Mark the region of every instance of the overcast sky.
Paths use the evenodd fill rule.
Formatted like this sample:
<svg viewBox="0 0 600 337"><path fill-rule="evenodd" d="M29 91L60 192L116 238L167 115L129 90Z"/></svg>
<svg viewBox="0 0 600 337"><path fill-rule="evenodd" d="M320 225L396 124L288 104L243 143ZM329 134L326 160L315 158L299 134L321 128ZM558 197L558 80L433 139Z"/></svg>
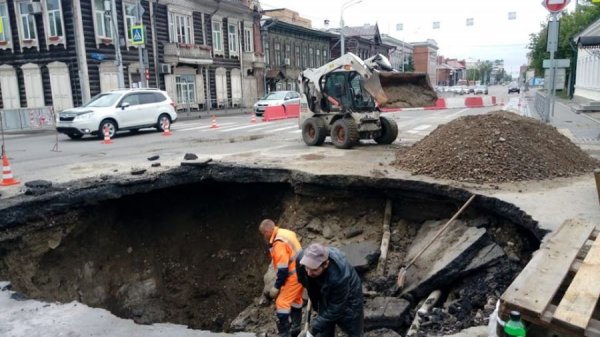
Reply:
<svg viewBox="0 0 600 337"><path fill-rule="evenodd" d="M539 0L361 0L363 1L344 10L345 26L357 26L378 23L381 34L387 34L408 42L423 41L429 38L437 41L439 48L439 54L446 57L471 60L504 59L506 72L518 73L519 66L527 63L527 46L530 33L539 32L542 22L546 22L548 13ZM330 27L340 27L341 6L350 0L260 0L263 9L288 8L299 12L302 17L312 20L313 28L323 28L325 19L330 19ZM508 20L508 12L516 12L516 19ZM474 26L466 26L466 18L473 18ZM439 29L431 28L436 21L441 23ZM403 31L395 31L398 23L403 25ZM568 8L573 10L576 0L572 0Z"/></svg>

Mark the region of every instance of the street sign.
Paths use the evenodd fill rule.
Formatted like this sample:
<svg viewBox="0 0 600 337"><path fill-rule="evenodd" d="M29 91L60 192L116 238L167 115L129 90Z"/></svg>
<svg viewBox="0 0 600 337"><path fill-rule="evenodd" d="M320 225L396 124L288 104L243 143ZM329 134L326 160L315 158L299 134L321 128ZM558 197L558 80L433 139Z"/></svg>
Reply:
<svg viewBox="0 0 600 337"><path fill-rule="evenodd" d="M147 67L144 71L145 78L146 80L150 80L150 73L148 68Z"/></svg>
<svg viewBox="0 0 600 337"><path fill-rule="evenodd" d="M144 38L143 25L132 25L131 29L132 43L134 45L142 45L145 43Z"/></svg>
<svg viewBox="0 0 600 337"><path fill-rule="evenodd" d="M3 21L1 17L0 18L0 34L4 33L3 32L3 24L2 20Z"/></svg>
<svg viewBox="0 0 600 337"><path fill-rule="evenodd" d="M105 59L105 55L101 53L93 52L90 55L92 59L99 61L103 61Z"/></svg>
<svg viewBox="0 0 600 337"><path fill-rule="evenodd" d="M569 68L570 66L570 60L568 59L554 59L556 69L557 68ZM543 68L551 68L551 60L549 59L544 59L543 62Z"/></svg>
<svg viewBox="0 0 600 337"><path fill-rule="evenodd" d="M548 24L548 30L547 47L547 51L550 52L557 52L559 33L559 21L550 21Z"/></svg>
<svg viewBox="0 0 600 337"><path fill-rule="evenodd" d="M567 5L569 4L570 0L543 0L542 5L548 9L551 13L558 13L564 10Z"/></svg>

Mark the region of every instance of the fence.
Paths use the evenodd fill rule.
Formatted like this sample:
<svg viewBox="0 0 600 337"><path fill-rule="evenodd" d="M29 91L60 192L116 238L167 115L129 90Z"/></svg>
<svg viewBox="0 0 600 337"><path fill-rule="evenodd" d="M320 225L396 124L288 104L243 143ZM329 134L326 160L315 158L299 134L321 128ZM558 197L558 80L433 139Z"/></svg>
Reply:
<svg viewBox="0 0 600 337"><path fill-rule="evenodd" d="M535 109L539 116L544 120L546 116L548 116L547 112L548 110L548 106L547 97L539 91L537 91L535 95L535 99L534 103Z"/></svg>
<svg viewBox="0 0 600 337"><path fill-rule="evenodd" d="M45 128L53 128L55 125L55 118L53 108L49 106L48 107L32 108L6 109L0 109L0 125L3 130L25 130Z"/></svg>

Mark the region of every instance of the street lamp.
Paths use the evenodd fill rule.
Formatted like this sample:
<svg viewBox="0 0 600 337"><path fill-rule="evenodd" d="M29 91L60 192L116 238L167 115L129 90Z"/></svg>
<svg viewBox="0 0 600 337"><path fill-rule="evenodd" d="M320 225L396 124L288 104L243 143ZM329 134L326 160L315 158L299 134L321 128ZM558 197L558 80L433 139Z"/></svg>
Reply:
<svg viewBox="0 0 600 337"><path fill-rule="evenodd" d="M344 23L343 16L344 10L350 7L351 6L362 2L364 0L350 0L343 3L341 10L340 24L341 28L340 32L341 36L341 50L340 57L344 55L345 51L344 29Z"/></svg>

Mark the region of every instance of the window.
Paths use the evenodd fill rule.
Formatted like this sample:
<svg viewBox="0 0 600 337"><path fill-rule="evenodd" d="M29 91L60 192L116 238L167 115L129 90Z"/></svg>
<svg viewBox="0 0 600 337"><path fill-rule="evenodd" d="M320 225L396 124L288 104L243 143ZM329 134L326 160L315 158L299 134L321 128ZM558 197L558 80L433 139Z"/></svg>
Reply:
<svg viewBox="0 0 600 337"><path fill-rule="evenodd" d="M212 24L213 47L214 51L223 51L222 27L221 22L215 21L213 21Z"/></svg>
<svg viewBox="0 0 600 337"><path fill-rule="evenodd" d="M281 53L281 46L279 42L276 42L274 46L275 51L275 65L279 66L280 65L282 64Z"/></svg>
<svg viewBox="0 0 600 337"><path fill-rule="evenodd" d="M191 74L189 75L180 75L176 76L176 82L177 102L181 104L191 104L195 102L196 85L195 80L195 75Z"/></svg>
<svg viewBox="0 0 600 337"><path fill-rule="evenodd" d="M285 52L284 57L286 58L290 58L291 54L291 48L289 44L286 44L285 47Z"/></svg>
<svg viewBox="0 0 600 337"><path fill-rule="evenodd" d="M321 59L320 50L318 49L316 49L316 62L315 66L318 67L320 67L322 63Z"/></svg>
<svg viewBox="0 0 600 337"><path fill-rule="evenodd" d="M237 28L235 24L228 24L228 44L230 53L232 53L237 54L238 52Z"/></svg>
<svg viewBox="0 0 600 337"><path fill-rule="evenodd" d="M309 54L308 67L312 67L314 66L313 49L314 48L309 48Z"/></svg>
<svg viewBox="0 0 600 337"><path fill-rule="evenodd" d="M307 51L305 48L302 52L302 63L301 67L306 68L308 67L307 56Z"/></svg>
<svg viewBox="0 0 600 337"><path fill-rule="evenodd" d="M98 37L111 39L112 35L111 22L109 17L105 16L104 4L104 0L94 0L95 21L96 29L96 34Z"/></svg>
<svg viewBox="0 0 600 337"><path fill-rule="evenodd" d="M244 52L251 52L253 51L253 47L252 30L251 28L244 28Z"/></svg>
<svg viewBox="0 0 600 337"><path fill-rule="evenodd" d="M299 46L295 46L295 57L296 65L299 69L301 66L301 61L300 50Z"/></svg>
<svg viewBox="0 0 600 337"><path fill-rule="evenodd" d="M125 30L127 35L127 39L132 42L133 38L131 31L131 27L136 24L137 18L137 6L136 4L128 3L124 3L124 16Z"/></svg>
<svg viewBox="0 0 600 337"><path fill-rule="evenodd" d="M323 62L324 64L328 62L327 50L324 49L323 52Z"/></svg>
<svg viewBox="0 0 600 337"><path fill-rule="evenodd" d="M11 39L10 26L10 22L8 14L7 4L5 3L0 2L0 19L2 22L3 30L4 31L0 33L0 41L10 41Z"/></svg>
<svg viewBox="0 0 600 337"><path fill-rule="evenodd" d="M35 19L33 13L30 13L30 8L28 2L19 2L18 4L19 8L21 29L22 37L21 35L22 40L36 40L36 30Z"/></svg>
<svg viewBox="0 0 600 337"><path fill-rule="evenodd" d="M64 35L63 33L62 14L60 2L59 0L46 0L47 18L49 30L48 33L49 37L61 37Z"/></svg>
<svg viewBox="0 0 600 337"><path fill-rule="evenodd" d="M173 42L187 44L193 44L192 25L192 17L188 15L178 14L180 13L169 12L169 28L170 42Z"/></svg>
<svg viewBox="0 0 600 337"><path fill-rule="evenodd" d="M264 50L265 62L266 64L270 64L270 51L269 42L267 41L265 41L265 52Z"/></svg>
<svg viewBox="0 0 600 337"><path fill-rule="evenodd" d="M141 94L129 94L123 98L120 104L121 106L125 103L127 103L131 106L139 105L140 103L141 98L140 97Z"/></svg>

